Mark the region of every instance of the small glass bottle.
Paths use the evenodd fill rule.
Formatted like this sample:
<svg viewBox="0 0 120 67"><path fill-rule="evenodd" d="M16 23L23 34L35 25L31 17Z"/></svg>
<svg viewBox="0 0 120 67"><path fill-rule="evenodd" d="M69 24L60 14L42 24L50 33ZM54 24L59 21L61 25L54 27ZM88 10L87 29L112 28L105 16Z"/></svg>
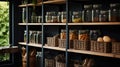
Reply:
<svg viewBox="0 0 120 67"><path fill-rule="evenodd" d="M116 3L117 4L110 4L109 15L109 20L110 22L114 22L119 21L119 14L120 6L119 8L120 4Z"/></svg>
<svg viewBox="0 0 120 67"><path fill-rule="evenodd" d="M61 12L61 21L62 23L66 23L67 21L66 15L67 17L66 12Z"/></svg>
<svg viewBox="0 0 120 67"><path fill-rule="evenodd" d="M92 22L99 22L99 17L101 6L100 4L95 4L93 5L92 16Z"/></svg>
<svg viewBox="0 0 120 67"><path fill-rule="evenodd" d="M75 11L77 12L74 11L72 15L72 21L73 23L77 23L82 22L82 12L80 11Z"/></svg>
<svg viewBox="0 0 120 67"><path fill-rule="evenodd" d="M108 22L108 11L104 10L102 10L100 11L99 20L101 22Z"/></svg>
<svg viewBox="0 0 120 67"><path fill-rule="evenodd" d="M82 13L83 13L83 18L84 20L82 21L87 22L92 22L92 5L84 5L84 9Z"/></svg>
<svg viewBox="0 0 120 67"><path fill-rule="evenodd" d="M66 39L66 30L62 29L60 35L60 39Z"/></svg>

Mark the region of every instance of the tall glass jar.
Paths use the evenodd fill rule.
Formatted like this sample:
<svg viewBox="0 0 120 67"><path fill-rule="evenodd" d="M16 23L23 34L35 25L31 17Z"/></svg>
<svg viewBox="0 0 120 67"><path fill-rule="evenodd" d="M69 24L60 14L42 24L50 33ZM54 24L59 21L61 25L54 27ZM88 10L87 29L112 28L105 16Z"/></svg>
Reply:
<svg viewBox="0 0 120 67"><path fill-rule="evenodd" d="M99 21L99 17L101 6L100 4L95 4L93 5L92 16L92 22L98 22Z"/></svg>
<svg viewBox="0 0 120 67"><path fill-rule="evenodd" d="M45 19L46 23L48 23L52 22L52 17L50 12L46 12Z"/></svg>
<svg viewBox="0 0 120 67"><path fill-rule="evenodd" d="M66 23L67 19L66 17L66 15L67 17L66 12L61 12L61 21L62 23Z"/></svg>
<svg viewBox="0 0 120 67"><path fill-rule="evenodd" d="M82 22L82 11L74 11L72 15L72 21L73 23L77 23Z"/></svg>
<svg viewBox="0 0 120 67"><path fill-rule="evenodd" d="M116 3L117 4L110 4L109 15L109 21L113 22L118 21L119 21L119 16L120 4Z"/></svg>
<svg viewBox="0 0 120 67"><path fill-rule="evenodd" d="M26 39L27 33L26 29L24 32L24 42L26 42L27 38Z"/></svg>
<svg viewBox="0 0 120 67"><path fill-rule="evenodd" d="M25 8L22 8L22 22L25 23L26 21L26 12Z"/></svg>
<svg viewBox="0 0 120 67"><path fill-rule="evenodd" d="M60 35L60 39L66 39L66 30L62 29Z"/></svg>
<svg viewBox="0 0 120 67"><path fill-rule="evenodd" d="M92 5L84 5L83 16L83 17L84 20L82 21L87 22L91 22L92 20Z"/></svg>
<svg viewBox="0 0 120 67"><path fill-rule="evenodd" d="M101 22L108 22L108 11L104 10L102 10L100 11L99 20Z"/></svg>
<svg viewBox="0 0 120 67"><path fill-rule="evenodd" d="M61 22L61 12L58 12L57 16L58 22Z"/></svg>
<svg viewBox="0 0 120 67"><path fill-rule="evenodd" d="M37 31L36 38L36 43L38 44L42 44L42 32L41 31Z"/></svg>

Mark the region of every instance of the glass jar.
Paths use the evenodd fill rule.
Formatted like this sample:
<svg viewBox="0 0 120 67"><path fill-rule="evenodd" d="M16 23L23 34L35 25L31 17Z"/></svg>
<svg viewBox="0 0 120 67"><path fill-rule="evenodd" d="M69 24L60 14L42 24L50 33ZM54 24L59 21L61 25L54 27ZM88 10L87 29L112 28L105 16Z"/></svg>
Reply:
<svg viewBox="0 0 120 67"><path fill-rule="evenodd" d="M37 33L36 31L33 31L32 43L36 43L36 39Z"/></svg>
<svg viewBox="0 0 120 67"><path fill-rule="evenodd" d="M60 39L66 39L66 30L62 29L60 35Z"/></svg>
<svg viewBox="0 0 120 67"><path fill-rule="evenodd" d="M61 12L58 12L57 16L58 22L61 22Z"/></svg>
<svg viewBox="0 0 120 67"><path fill-rule="evenodd" d="M66 15L67 17L66 12L61 12L61 21L62 23L66 23L67 21Z"/></svg>
<svg viewBox="0 0 120 67"><path fill-rule="evenodd" d="M24 42L26 42L27 38L26 39L27 33L26 29L24 32Z"/></svg>
<svg viewBox="0 0 120 67"><path fill-rule="evenodd" d="M108 11L102 10L100 11L99 20L101 22L108 22Z"/></svg>
<svg viewBox="0 0 120 67"><path fill-rule="evenodd" d="M84 20L82 21L87 22L91 22L92 20L92 5L84 5L83 16L83 17Z"/></svg>
<svg viewBox="0 0 120 67"><path fill-rule="evenodd" d="M72 15L72 21L73 23L77 23L82 22L82 12L80 11L75 11L77 12L74 11Z"/></svg>
<svg viewBox="0 0 120 67"><path fill-rule="evenodd" d="M97 39L101 34L100 30L90 30L90 40L98 41L97 40Z"/></svg>
<svg viewBox="0 0 120 67"><path fill-rule="evenodd" d="M33 10L31 17L31 23L36 23L37 21L35 10Z"/></svg>
<svg viewBox="0 0 120 67"><path fill-rule="evenodd" d="M83 41L88 41L89 39L89 30L79 30L78 39L78 40Z"/></svg>
<svg viewBox="0 0 120 67"><path fill-rule="evenodd" d="M73 40L78 39L78 37L77 30L70 30L69 33L69 40Z"/></svg>
<svg viewBox="0 0 120 67"><path fill-rule="evenodd" d="M33 41L33 31L29 31L29 43L32 43Z"/></svg>
<svg viewBox="0 0 120 67"><path fill-rule="evenodd" d="M42 22L42 16L37 16L37 22L40 23Z"/></svg>
<svg viewBox="0 0 120 67"><path fill-rule="evenodd" d="M109 21L113 22L118 21L119 21L119 13L120 7L119 6L120 4L116 3L118 4L110 4L109 15Z"/></svg>
<svg viewBox="0 0 120 67"><path fill-rule="evenodd" d="M50 12L46 12L45 19L46 23L48 23L52 22L52 16Z"/></svg>
<svg viewBox="0 0 120 67"><path fill-rule="evenodd" d="M58 17L56 16L52 16L52 21L53 23L57 23L58 21Z"/></svg>
<svg viewBox="0 0 120 67"><path fill-rule="evenodd" d="M26 12L25 8L22 8L22 22L25 23L26 21Z"/></svg>
<svg viewBox="0 0 120 67"><path fill-rule="evenodd" d="M41 31L37 31L36 38L36 43L38 44L42 44L42 32Z"/></svg>
<svg viewBox="0 0 120 67"><path fill-rule="evenodd" d="M101 6L100 4L95 4L93 5L92 16L92 22L99 22L99 17Z"/></svg>

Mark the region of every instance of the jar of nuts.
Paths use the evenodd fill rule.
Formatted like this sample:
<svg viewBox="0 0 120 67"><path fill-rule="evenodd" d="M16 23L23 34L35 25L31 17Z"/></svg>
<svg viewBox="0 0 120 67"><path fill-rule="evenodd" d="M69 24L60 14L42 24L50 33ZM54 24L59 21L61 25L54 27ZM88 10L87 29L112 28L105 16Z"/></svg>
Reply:
<svg viewBox="0 0 120 67"><path fill-rule="evenodd" d="M89 40L89 30L79 30L78 40L85 41Z"/></svg>

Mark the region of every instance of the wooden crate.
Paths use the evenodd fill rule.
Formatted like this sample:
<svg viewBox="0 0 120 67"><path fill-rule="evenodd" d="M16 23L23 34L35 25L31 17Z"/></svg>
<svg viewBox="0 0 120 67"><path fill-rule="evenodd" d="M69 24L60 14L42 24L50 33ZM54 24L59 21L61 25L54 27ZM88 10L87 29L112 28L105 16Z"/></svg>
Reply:
<svg viewBox="0 0 120 67"><path fill-rule="evenodd" d="M47 37L47 45L50 46L54 47L58 47L58 38L56 37Z"/></svg>
<svg viewBox="0 0 120 67"><path fill-rule="evenodd" d="M112 46L110 42L103 42L91 41L91 48L90 46L91 49L89 50L93 51L106 53L111 53Z"/></svg>
<svg viewBox="0 0 120 67"><path fill-rule="evenodd" d="M45 67L55 67L55 59L51 58L53 59L47 58L45 58Z"/></svg>
<svg viewBox="0 0 120 67"><path fill-rule="evenodd" d="M90 50L90 48L89 41L83 41L77 40L73 40L73 48L79 50Z"/></svg>
<svg viewBox="0 0 120 67"><path fill-rule="evenodd" d="M66 67L65 62L60 62L56 61L56 67Z"/></svg>
<svg viewBox="0 0 120 67"><path fill-rule="evenodd" d="M62 48L66 48L66 39L59 39L59 47ZM73 40L69 40L69 49L73 49Z"/></svg>
<svg viewBox="0 0 120 67"><path fill-rule="evenodd" d="M112 42L112 53L120 54L120 42Z"/></svg>

